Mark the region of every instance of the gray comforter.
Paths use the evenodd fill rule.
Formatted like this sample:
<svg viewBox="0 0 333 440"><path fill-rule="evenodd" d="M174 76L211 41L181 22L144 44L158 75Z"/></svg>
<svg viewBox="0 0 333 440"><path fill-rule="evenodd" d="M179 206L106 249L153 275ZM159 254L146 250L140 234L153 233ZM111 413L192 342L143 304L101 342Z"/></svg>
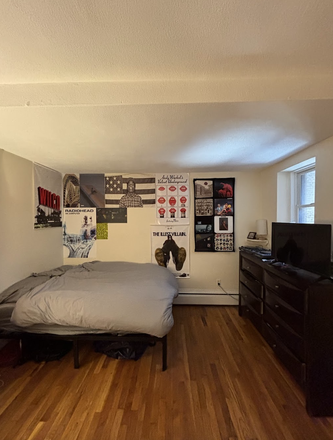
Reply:
<svg viewBox="0 0 333 440"><path fill-rule="evenodd" d="M157 265L148 263L144 264L121 262L91 262L79 266L66 268L62 274L49 275L48 280L26 292L19 297L14 308L11 320L17 326L31 328L35 325L43 324L48 325L68 326L115 333L144 333L159 337L166 335L173 326L172 303L178 292L177 282L173 274L165 268Z"/></svg>

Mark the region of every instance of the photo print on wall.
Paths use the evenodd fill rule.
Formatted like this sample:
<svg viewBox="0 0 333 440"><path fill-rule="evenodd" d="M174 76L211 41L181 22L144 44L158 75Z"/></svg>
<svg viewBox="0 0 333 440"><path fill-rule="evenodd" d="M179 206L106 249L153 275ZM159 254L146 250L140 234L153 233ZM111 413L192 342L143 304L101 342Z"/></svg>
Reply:
<svg viewBox="0 0 333 440"><path fill-rule="evenodd" d="M215 178L213 179L194 179L195 211L195 251L202 252L234 252L234 202L235 178Z"/></svg>

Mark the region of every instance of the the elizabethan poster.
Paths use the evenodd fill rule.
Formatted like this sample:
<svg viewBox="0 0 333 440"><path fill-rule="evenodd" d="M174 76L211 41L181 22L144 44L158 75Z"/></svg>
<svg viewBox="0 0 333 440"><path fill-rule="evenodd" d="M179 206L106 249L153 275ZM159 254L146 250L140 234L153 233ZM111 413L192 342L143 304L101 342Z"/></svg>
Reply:
<svg viewBox="0 0 333 440"><path fill-rule="evenodd" d="M64 258L87 258L96 257L96 240L97 236L96 223L96 208L79 208L64 208L63 240Z"/></svg>
<svg viewBox="0 0 333 440"><path fill-rule="evenodd" d="M61 198L62 190L62 175L57 171L51 169L39 164L34 164L34 180L35 202L34 228L58 227L62 227L62 202Z"/></svg>
<svg viewBox="0 0 333 440"><path fill-rule="evenodd" d="M156 211L157 219L159 224L189 224L189 173L179 173L177 174L156 174Z"/></svg>
<svg viewBox="0 0 333 440"><path fill-rule="evenodd" d="M105 174L105 207L111 208L112 207L126 208L153 207L155 206L155 174L125 174L121 175Z"/></svg>
<svg viewBox="0 0 333 440"><path fill-rule="evenodd" d="M178 278L189 278L189 226L171 226L153 225L151 228L151 241L152 249L151 262L166 267Z"/></svg>

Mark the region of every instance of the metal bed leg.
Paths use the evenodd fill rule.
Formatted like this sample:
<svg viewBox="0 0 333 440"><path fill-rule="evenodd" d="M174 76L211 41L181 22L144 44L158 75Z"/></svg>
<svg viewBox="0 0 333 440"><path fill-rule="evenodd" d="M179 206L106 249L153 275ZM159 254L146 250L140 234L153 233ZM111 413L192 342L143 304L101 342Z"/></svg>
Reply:
<svg viewBox="0 0 333 440"><path fill-rule="evenodd" d="M167 335L165 335L162 339L162 371L165 371L167 368Z"/></svg>
<svg viewBox="0 0 333 440"><path fill-rule="evenodd" d="M74 364L74 368L77 369L79 368L79 343L78 339L74 339L73 342L73 346Z"/></svg>

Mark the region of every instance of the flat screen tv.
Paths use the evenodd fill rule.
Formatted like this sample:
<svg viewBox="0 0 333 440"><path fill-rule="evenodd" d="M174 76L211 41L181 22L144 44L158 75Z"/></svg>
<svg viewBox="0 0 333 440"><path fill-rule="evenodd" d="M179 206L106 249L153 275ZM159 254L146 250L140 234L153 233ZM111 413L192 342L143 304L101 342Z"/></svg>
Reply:
<svg viewBox="0 0 333 440"><path fill-rule="evenodd" d="M331 224L312 224L284 223L272 222L272 234L271 238L272 250L272 258L279 262L326 276L331 276Z"/></svg>

